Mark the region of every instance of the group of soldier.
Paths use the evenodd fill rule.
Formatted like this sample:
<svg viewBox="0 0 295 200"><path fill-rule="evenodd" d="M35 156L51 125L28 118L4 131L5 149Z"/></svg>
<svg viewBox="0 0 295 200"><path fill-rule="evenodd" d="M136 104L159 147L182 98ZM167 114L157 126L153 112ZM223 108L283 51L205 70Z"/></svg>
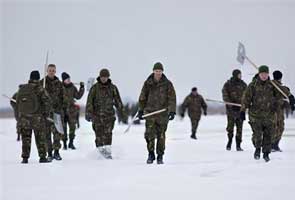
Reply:
<svg viewBox="0 0 295 200"><path fill-rule="evenodd" d="M62 82L56 76L56 65L50 64L47 69L47 76L41 81L39 71L32 71L28 84L21 85L18 91L14 96L15 102L11 101L17 117L17 130L21 134L22 144L22 163L27 163L30 155L32 131L34 131L40 162L50 162L54 159L61 160L60 151L62 140L64 149L70 148L75 149L74 142L77 119L77 110L75 106L75 100L81 98L84 93L84 83L81 81L79 91L71 81L69 74L62 72ZM252 140L255 147L254 159L259 159L262 149L264 161L269 161L269 155L271 151L280 151L279 145L284 129L284 116L283 105L286 99L274 86L275 83L287 96L293 111L295 101L288 88L281 83L282 73L278 71L274 71L274 79L271 83L269 76L269 67L260 65L259 72L248 86L241 78L241 70L233 70L231 79L224 84L222 91L223 97L226 107L228 124L226 129L228 134L227 150L231 150L232 140L234 136L234 126L236 126L236 151L244 151L241 147L243 123L247 109L249 109L249 122L252 128L253 134ZM136 116L138 120L146 119L144 136L146 141L148 154L147 164L151 164L156 160L158 164L163 164L163 158L165 151L166 132L169 121L174 119L176 114L176 94L173 84L164 74L164 66L158 61L153 67L153 71L144 83L138 101L138 111ZM119 115L123 116L125 111L118 88L113 83L110 78L110 73L108 69L102 69L95 84L90 88L86 105L85 118L88 122L92 122L92 127L95 134L95 145L100 153L107 159L112 159L112 133L115 123L115 107ZM207 115L207 104L195 87L182 103L180 115L183 118L187 109L191 122L191 139L197 139L196 134L199 122L202 114ZM60 133L52 120L55 114L60 114L63 124L64 134ZM69 127L69 137L67 133L67 123Z"/></svg>
<svg viewBox="0 0 295 200"><path fill-rule="evenodd" d="M11 100L11 104L14 109L17 122L17 131L20 136L21 134L22 146L22 163L27 163L30 156L32 132L34 131L35 139L40 159L40 163L44 163L51 162L53 159L58 160L63 160L60 154L61 144L62 140L64 149L68 148L75 149L74 142L76 126L78 122L77 116L79 111L75 103L75 99L80 99L84 93L84 83L81 81L79 91L71 81L70 76L67 72L62 73L62 81L60 81L56 75L56 67L53 63L47 66L47 76L40 80L40 73L37 71L32 71L28 83L20 85L18 91L16 92ZM64 131L57 130L54 121L54 114L58 114L61 118ZM69 126L69 137L67 133L67 126Z"/></svg>

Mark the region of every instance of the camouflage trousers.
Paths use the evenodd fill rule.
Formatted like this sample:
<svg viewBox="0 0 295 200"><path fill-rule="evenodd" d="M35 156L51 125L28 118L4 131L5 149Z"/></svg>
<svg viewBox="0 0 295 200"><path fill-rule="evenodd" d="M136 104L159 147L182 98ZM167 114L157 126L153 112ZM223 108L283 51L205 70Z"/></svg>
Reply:
<svg viewBox="0 0 295 200"><path fill-rule="evenodd" d="M250 123L253 132L252 139L253 144L255 148L262 148L263 153L270 153L271 151L271 144L273 135L275 131L275 123L271 119L265 118L264 119L260 119L250 120L249 125Z"/></svg>
<svg viewBox="0 0 295 200"><path fill-rule="evenodd" d="M201 118L190 118L191 122L191 128L192 134L196 134L200 119Z"/></svg>
<svg viewBox="0 0 295 200"><path fill-rule="evenodd" d="M40 158L45 158L46 156L46 144L45 131L44 133L45 127L45 122L43 118L44 117L35 117L33 118L21 119L19 124L18 122L18 130L21 135L22 143L22 158L29 158L30 156L31 148L32 132L34 131L35 138L35 142L37 147L38 153Z"/></svg>
<svg viewBox="0 0 295 200"><path fill-rule="evenodd" d="M147 119L145 124L146 128L145 135L145 139L147 144L147 148L148 152L154 152L155 148L155 141L157 138L156 149L156 153L159 155L163 155L165 150L165 142L166 138L165 133L166 132L168 123L160 123L156 120L151 119Z"/></svg>
<svg viewBox="0 0 295 200"><path fill-rule="evenodd" d="M67 112L64 117L64 131L63 140L66 141L67 141L69 137L70 140L73 140L75 137L75 133L77 121L77 119L76 115L67 114ZM69 128L69 135L68 132L68 126Z"/></svg>
<svg viewBox="0 0 295 200"><path fill-rule="evenodd" d="M280 141L282 137L284 130L285 126L284 119L284 112L278 112L277 114L276 112L275 125L275 134L273 136L272 140L272 144L274 144Z"/></svg>
<svg viewBox="0 0 295 200"><path fill-rule="evenodd" d="M53 122L46 121L46 136L47 152L50 153L54 150L59 150L61 147L61 143L60 143L62 136L62 134L58 132ZM52 139L52 134L53 136L53 142Z"/></svg>
<svg viewBox="0 0 295 200"><path fill-rule="evenodd" d="M240 118L232 115L227 115L227 127L226 129L228 134L228 138L231 139L234 137L234 128L236 125L236 141L241 142L242 142L242 136L243 122Z"/></svg>
<svg viewBox="0 0 295 200"><path fill-rule="evenodd" d="M115 122L115 118L110 118L112 119L104 119L106 120L100 119L95 119L93 123L92 122L92 127L95 133L95 141L96 147L98 147L112 144L112 131L114 127Z"/></svg>

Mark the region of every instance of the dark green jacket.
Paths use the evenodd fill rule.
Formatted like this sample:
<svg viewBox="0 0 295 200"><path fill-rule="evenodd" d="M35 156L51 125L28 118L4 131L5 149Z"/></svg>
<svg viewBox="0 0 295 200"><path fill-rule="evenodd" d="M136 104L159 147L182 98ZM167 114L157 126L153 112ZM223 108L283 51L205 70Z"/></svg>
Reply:
<svg viewBox="0 0 295 200"><path fill-rule="evenodd" d="M176 112L176 96L174 88L172 83L168 80L164 74L163 73L162 77L159 82L158 82L154 80L154 76L152 73L144 83L139 99L139 110L141 110L147 113L163 109L168 109L167 112L158 115L156 116L161 116L165 118L167 118L169 112Z"/></svg>

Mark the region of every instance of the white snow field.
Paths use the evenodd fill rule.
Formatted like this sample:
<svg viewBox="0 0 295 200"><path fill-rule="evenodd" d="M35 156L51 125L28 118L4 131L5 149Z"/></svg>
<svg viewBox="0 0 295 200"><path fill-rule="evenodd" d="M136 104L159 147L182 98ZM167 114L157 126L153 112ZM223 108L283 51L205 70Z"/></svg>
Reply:
<svg viewBox="0 0 295 200"><path fill-rule="evenodd" d="M271 162L265 163L263 159L257 161L252 158L254 149L251 142L251 133L249 125L245 122L244 133L244 141L242 145L244 152L236 152L234 147L231 152L225 151L226 137L225 128L226 116L209 116L202 118L198 133L198 141L189 139L190 129L190 123L187 117L184 121L178 119L170 123L167 133L167 146L164 158L165 165L146 165L147 152L143 135L144 125L133 126L128 134L123 134L127 125L115 125L113 141L113 160L106 160L99 156L94 144L94 134L90 124L81 118L81 127L77 132L76 144L77 150L61 150L62 161L55 161L49 164L39 164L35 145L33 141L31 157L27 165L20 164L21 143L16 142L15 123L14 119L1 119L0 139L1 155L0 200L55 200L59 199L68 200L111 199L132 200L158 199L177 200L199 199L226 200L235 199L239 200L274 199L294 199L295 179L295 119L286 119L286 131L281 143L282 153L271 153Z"/></svg>

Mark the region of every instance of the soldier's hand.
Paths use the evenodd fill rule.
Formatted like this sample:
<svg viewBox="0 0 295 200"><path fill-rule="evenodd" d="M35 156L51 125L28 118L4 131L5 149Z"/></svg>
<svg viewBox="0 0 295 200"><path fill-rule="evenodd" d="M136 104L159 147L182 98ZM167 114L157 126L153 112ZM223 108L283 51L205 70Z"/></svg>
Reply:
<svg viewBox="0 0 295 200"><path fill-rule="evenodd" d="M138 111L137 117L139 120L143 120L143 116L144 112L140 110L141 111Z"/></svg>
<svg viewBox="0 0 295 200"><path fill-rule="evenodd" d="M169 121L170 120L173 120L175 118L175 114L177 113L174 112L170 112L168 116Z"/></svg>
<svg viewBox="0 0 295 200"><path fill-rule="evenodd" d="M181 118L184 118L186 116L184 115L186 114L182 113L180 114Z"/></svg>
<svg viewBox="0 0 295 200"><path fill-rule="evenodd" d="M241 111L240 114L240 118L242 121L246 120L246 113L243 111Z"/></svg>
<svg viewBox="0 0 295 200"><path fill-rule="evenodd" d="M91 122L92 120L92 115L90 113L86 113L85 116L86 121Z"/></svg>
<svg viewBox="0 0 295 200"><path fill-rule="evenodd" d="M80 87L83 88L84 88L85 84L84 86L84 82L80 82Z"/></svg>
<svg viewBox="0 0 295 200"><path fill-rule="evenodd" d="M203 115L204 113L204 116L207 116L207 111L204 111Z"/></svg>

